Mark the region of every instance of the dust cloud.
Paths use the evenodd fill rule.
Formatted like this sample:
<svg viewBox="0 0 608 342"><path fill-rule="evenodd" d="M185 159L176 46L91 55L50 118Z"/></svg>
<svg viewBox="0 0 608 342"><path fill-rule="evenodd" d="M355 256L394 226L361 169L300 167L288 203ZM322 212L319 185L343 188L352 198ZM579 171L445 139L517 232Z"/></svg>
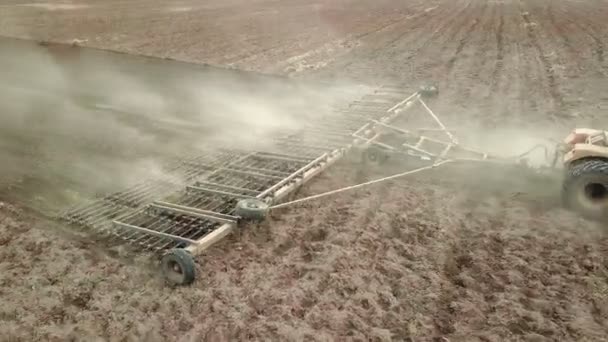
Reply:
<svg viewBox="0 0 608 342"><path fill-rule="evenodd" d="M465 135L470 139L469 143L480 150L498 158L502 158L514 161L518 161L522 156L530 167L537 168L550 165L555 154L557 145L570 132L566 130L562 132L556 128L553 133L546 129L542 130L515 128L502 128L489 131L475 130Z"/></svg>
<svg viewBox="0 0 608 342"><path fill-rule="evenodd" d="M284 80L263 76L240 75L234 72L174 64L160 60L140 58L63 46L41 47L30 43L3 40L0 61L6 70L0 83L0 161L0 189L3 196L16 195L17 199L46 206L63 206L84 196L92 196L120 190L144 179L166 177L164 166L175 157L194 154L201 149L211 149L224 146L254 148L256 144L267 145L264 138L276 133L293 131L314 117L326 112L339 96L350 96L357 87L345 87L334 91L308 85L294 85Z"/></svg>

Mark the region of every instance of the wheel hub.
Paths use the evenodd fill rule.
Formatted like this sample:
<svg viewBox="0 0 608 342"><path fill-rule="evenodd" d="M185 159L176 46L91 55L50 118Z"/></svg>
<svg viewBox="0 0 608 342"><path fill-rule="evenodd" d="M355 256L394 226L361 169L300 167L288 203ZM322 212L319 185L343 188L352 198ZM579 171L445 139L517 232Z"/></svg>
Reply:
<svg viewBox="0 0 608 342"><path fill-rule="evenodd" d="M588 183L584 188L584 193L586 198L590 201L595 204L600 204L606 202L608 199L608 189L605 184L599 183Z"/></svg>
<svg viewBox="0 0 608 342"><path fill-rule="evenodd" d="M180 266L176 262L172 262L174 263L170 264L170 268L171 268L173 272L180 274L182 274L182 270Z"/></svg>

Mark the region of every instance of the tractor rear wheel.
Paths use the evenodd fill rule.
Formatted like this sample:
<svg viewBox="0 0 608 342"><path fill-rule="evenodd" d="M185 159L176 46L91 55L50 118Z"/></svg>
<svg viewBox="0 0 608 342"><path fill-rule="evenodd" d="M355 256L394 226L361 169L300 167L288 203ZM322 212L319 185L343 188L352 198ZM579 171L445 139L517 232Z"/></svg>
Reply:
<svg viewBox="0 0 608 342"><path fill-rule="evenodd" d="M563 184L562 197L564 204L568 208L578 212L585 217L589 219L604 221L608 219L608 160L599 158L583 159L576 162L567 169L566 176Z"/></svg>

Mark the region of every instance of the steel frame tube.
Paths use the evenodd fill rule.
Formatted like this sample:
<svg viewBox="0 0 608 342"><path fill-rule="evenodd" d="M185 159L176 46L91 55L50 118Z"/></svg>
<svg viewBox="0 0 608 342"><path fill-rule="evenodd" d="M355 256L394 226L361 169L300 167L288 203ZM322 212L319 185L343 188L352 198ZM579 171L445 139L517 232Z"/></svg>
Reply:
<svg viewBox="0 0 608 342"><path fill-rule="evenodd" d="M310 159L307 159L299 157L282 154L270 152L258 152L254 154L255 157L267 159L271 159L283 161L295 162L302 163L306 163L310 162Z"/></svg>
<svg viewBox="0 0 608 342"><path fill-rule="evenodd" d="M389 112L393 112L409 102L414 98L416 98L416 100L419 100L420 98L418 91L407 98L400 102L395 105L388 110L386 111Z"/></svg>
<svg viewBox="0 0 608 342"><path fill-rule="evenodd" d="M255 190L240 187L222 184L212 182L204 181L197 181L194 186L199 187L211 186L217 188L230 190L240 192L245 192L250 194L250 197L254 197L260 192Z"/></svg>
<svg viewBox="0 0 608 342"><path fill-rule="evenodd" d="M142 232L148 234L160 237L166 238L185 243L192 244L196 244L198 241L166 233L137 226L129 224L114 220L112 223L116 226L118 226L129 230Z"/></svg>
<svg viewBox="0 0 608 342"><path fill-rule="evenodd" d="M305 172L308 169L319 163L329 155L325 153L309 163L291 174L291 175L267 189L258 195L257 198L262 199L275 190L281 187L289 182L300 174Z"/></svg>
<svg viewBox="0 0 608 342"><path fill-rule="evenodd" d="M427 112L429 113L436 122L448 136L452 142L452 143L457 144L459 144L458 143L457 139L453 136L451 132L447 130L447 129L441 121L437 116L426 104L423 100L419 98L419 101Z"/></svg>
<svg viewBox="0 0 608 342"><path fill-rule="evenodd" d="M190 191L196 193L204 193L214 195L225 196L240 199L253 198L253 196L246 195L223 191L196 186L187 186L185 191Z"/></svg>
<svg viewBox="0 0 608 342"><path fill-rule="evenodd" d="M198 218L205 219L213 221L220 223L238 223L238 218L234 216L219 213L211 211L204 210L192 207L179 205L177 204L157 201L149 205L150 208L170 211L179 214L187 215Z"/></svg>

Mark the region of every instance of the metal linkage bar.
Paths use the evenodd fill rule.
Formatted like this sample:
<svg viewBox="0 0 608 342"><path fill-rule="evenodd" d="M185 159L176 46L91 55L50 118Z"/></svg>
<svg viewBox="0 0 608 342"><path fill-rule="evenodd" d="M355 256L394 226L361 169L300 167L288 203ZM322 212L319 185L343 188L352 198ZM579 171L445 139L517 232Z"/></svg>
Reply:
<svg viewBox="0 0 608 342"><path fill-rule="evenodd" d="M283 171L269 169L249 166L232 165L231 170L247 171L259 174L263 174L267 176L270 176L283 177L289 174L288 173Z"/></svg>
<svg viewBox="0 0 608 342"><path fill-rule="evenodd" d="M375 124L388 128L394 131L410 137L415 137L424 138L424 140L426 140L441 144L452 144L451 142L441 141L443 140L435 139L430 137L418 135L404 129L391 125L376 120L372 120Z"/></svg>
<svg viewBox="0 0 608 342"><path fill-rule="evenodd" d="M206 210L165 202L157 201L149 205L149 208L154 210L167 211L176 214L186 215L202 219L210 220L215 222L222 223L238 223L238 218L234 216L229 215Z"/></svg>
<svg viewBox="0 0 608 342"><path fill-rule="evenodd" d="M360 129L353 133L354 138L365 141L363 146L367 146L374 144L393 150L394 148L378 142L382 134L374 131L372 122L365 123ZM420 97L419 93L415 93L389 109L384 117L375 121L388 124L394 120L403 112L411 107Z"/></svg>
<svg viewBox="0 0 608 342"><path fill-rule="evenodd" d="M423 100L419 98L419 101L427 112L428 112L435 121L448 136L450 139L452 143L456 144L458 143L457 139L453 136L451 132L447 130L447 129L437 116L427 105Z"/></svg>
<svg viewBox="0 0 608 342"><path fill-rule="evenodd" d="M259 172L249 171L236 169L234 168L222 168L221 171L246 175L259 178L272 179L276 180L281 178L280 176L270 175Z"/></svg>
<svg viewBox="0 0 608 342"><path fill-rule="evenodd" d="M307 158L303 158L298 156L285 154L268 152L258 152L254 154L254 156L267 159L272 159L284 161L288 161L302 163L306 163L310 161L311 160Z"/></svg>
<svg viewBox="0 0 608 342"><path fill-rule="evenodd" d="M199 181L194 184L194 186L199 187L210 187L228 190L231 191L235 191L240 194L243 194L252 196L256 196L259 192L257 191L245 188L227 185L210 182L203 181Z"/></svg>
<svg viewBox="0 0 608 342"><path fill-rule="evenodd" d="M198 186L188 186L186 187L187 191L193 191L199 193L204 193L213 195L217 195L240 199L251 198L252 198L252 196L246 195L230 192L211 189Z"/></svg>
<svg viewBox="0 0 608 342"><path fill-rule="evenodd" d="M212 176L204 179L206 181L229 186L233 187L237 187L250 189L259 192L264 190L268 183L275 181L273 179L254 177L248 175L237 173L219 173Z"/></svg>
<svg viewBox="0 0 608 342"><path fill-rule="evenodd" d="M272 139L275 141L282 144L287 144L287 145L291 144L310 150L323 151L327 151L332 149L332 145L334 147L338 146L334 143L332 144L322 145L310 144L311 139L307 139L301 136L288 136L284 137L279 137Z"/></svg>
<svg viewBox="0 0 608 342"><path fill-rule="evenodd" d="M155 230L145 228L121 222L116 220L112 222L114 226L130 230L141 232L155 236L166 238L180 242L190 244L197 244L196 240L186 238L176 235L170 234Z"/></svg>
<svg viewBox="0 0 608 342"><path fill-rule="evenodd" d="M371 144L379 146L385 148L389 150L396 150L396 148L392 146L385 144L381 142L377 141L380 136L381 135L375 135L371 138L367 138L360 135L353 135L354 137L362 140L365 141L365 145L371 145Z"/></svg>
<svg viewBox="0 0 608 342"><path fill-rule="evenodd" d="M470 148L463 147L458 144L457 140L422 99L418 96L410 97L410 101L403 103L391 109L395 113L399 113L406 109L415 102L419 102L428 115L429 114L440 128L430 129L416 129L416 134L409 130L398 127L381 120L370 120L373 125L372 129L376 133L373 137L368 139L360 135L360 131L352 135L364 141L367 144L373 144L394 152L406 153L412 155L423 156L437 161L450 159L457 160L485 160L490 159L488 155ZM449 141L443 140L422 135L417 133L422 131L435 131L444 133L449 137ZM393 135L387 135L383 131L377 130L378 127L390 129ZM394 132L403 137L407 141L400 141L395 139Z"/></svg>
<svg viewBox="0 0 608 342"><path fill-rule="evenodd" d="M389 109L388 110L387 112L393 112L405 106L409 103L410 103L410 105L415 101L420 99L420 95L417 93L412 94L412 95L398 103Z"/></svg>
<svg viewBox="0 0 608 342"><path fill-rule="evenodd" d="M326 160L329 154L325 153L316 159L312 161L308 164L299 169L294 172L289 176L267 189L258 195L257 198L265 198L269 194L281 187L285 185L295 179L296 177L301 176L309 169L322 162Z"/></svg>

